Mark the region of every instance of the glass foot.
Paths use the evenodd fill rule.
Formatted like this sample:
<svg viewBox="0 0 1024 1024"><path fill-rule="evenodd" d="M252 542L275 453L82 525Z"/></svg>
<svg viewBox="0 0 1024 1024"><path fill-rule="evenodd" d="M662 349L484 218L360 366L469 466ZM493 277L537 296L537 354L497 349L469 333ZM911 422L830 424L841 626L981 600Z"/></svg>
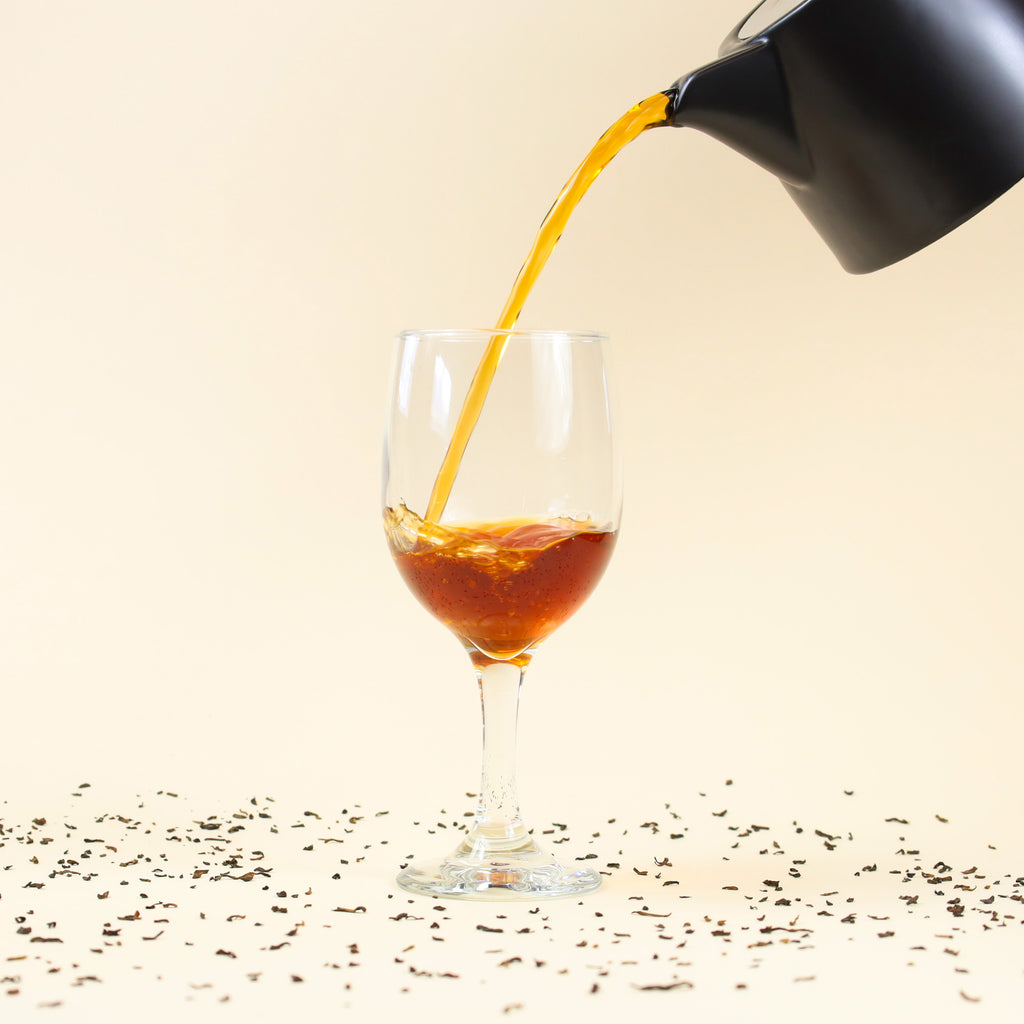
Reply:
<svg viewBox="0 0 1024 1024"><path fill-rule="evenodd" d="M573 897L595 891L601 883L600 873L588 868L567 868L531 841L526 845L512 850L486 851L465 843L446 859L419 865L411 865L400 873L396 880L400 887L413 894L453 899L498 900L535 900Z"/></svg>

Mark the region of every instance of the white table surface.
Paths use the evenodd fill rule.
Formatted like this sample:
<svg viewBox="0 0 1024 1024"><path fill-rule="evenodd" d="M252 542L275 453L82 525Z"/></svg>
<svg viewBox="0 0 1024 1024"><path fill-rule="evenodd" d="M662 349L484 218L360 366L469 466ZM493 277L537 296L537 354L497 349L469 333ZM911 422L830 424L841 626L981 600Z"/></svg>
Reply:
<svg viewBox="0 0 1024 1024"><path fill-rule="evenodd" d="M606 874L602 890L581 900L477 903L409 897L391 883L398 864L446 851L474 802L413 812L355 801L331 808L241 793L233 800L155 790L127 800L90 785L32 807L8 801L0 809L1 1019L78 1021L135 1019L270 1020L297 1013L342 1020L471 1016L516 1020L649 1018L709 1021L796 1020L1016 1020L1024 990L1024 882L1011 828L994 821L989 835L925 806L899 807L853 790L810 800L762 793L739 778L687 793L648 793L627 805L575 813L568 800L564 820L534 826L568 860L582 858Z"/></svg>

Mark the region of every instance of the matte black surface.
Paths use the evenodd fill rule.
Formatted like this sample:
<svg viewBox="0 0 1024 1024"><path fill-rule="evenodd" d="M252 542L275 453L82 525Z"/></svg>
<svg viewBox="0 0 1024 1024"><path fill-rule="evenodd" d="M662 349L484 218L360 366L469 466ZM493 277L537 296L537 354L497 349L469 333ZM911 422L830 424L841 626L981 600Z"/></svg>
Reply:
<svg viewBox="0 0 1024 1024"><path fill-rule="evenodd" d="M670 124L697 128L721 140L779 176L787 190L848 271L859 273L877 270L919 250L968 219L1024 176L1024 0L809 0L751 40L739 40L740 25L723 43L721 59L679 79L671 88Z"/></svg>

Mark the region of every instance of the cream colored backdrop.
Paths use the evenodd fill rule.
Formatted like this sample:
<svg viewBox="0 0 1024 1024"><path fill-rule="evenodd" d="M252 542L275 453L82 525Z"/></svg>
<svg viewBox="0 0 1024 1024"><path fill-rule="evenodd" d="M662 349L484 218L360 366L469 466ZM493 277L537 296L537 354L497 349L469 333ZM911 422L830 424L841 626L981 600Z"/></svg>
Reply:
<svg viewBox="0 0 1024 1024"><path fill-rule="evenodd" d="M540 219L574 165L625 108L709 59L752 0L525 1L357 4L352 0L102 0L91 2L0 4L0 639L2 795L93 785L276 792L454 802L477 782L477 705L465 655L404 591L384 549L378 518L380 437L391 337L404 326L487 325L497 312ZM602 175L581 207L527 308L523 325L604 328L615 341L628 483L625 525L613 568L590 604L538 657L527 684L522 720L524 801L540 814L595 794L676 795L734 775L779 792L844 787L920 794L936 811L956 804L980 815L1022 811L1017 776L1022 699L1024 347L1020 326L1024 192L1017 190L949 239L900 266L864 279L845 275L771 177L697 133L665 129L641 137Z"/></svg>

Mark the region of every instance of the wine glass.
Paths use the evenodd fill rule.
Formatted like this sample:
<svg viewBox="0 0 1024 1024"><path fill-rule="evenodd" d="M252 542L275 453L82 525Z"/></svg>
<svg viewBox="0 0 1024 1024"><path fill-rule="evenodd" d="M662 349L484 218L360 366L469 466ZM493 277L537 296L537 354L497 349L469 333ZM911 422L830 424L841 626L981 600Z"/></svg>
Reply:
<svg viewBox="0 0 1024 1024"><path fill-rule="evenodd" d="M386 538L399 571L418 600L457 637L469 655L478 680L483 716L482 781L475 819L459 846L440 862L411 865L398 876L398 884L411 893L452 898L501 899L563 897L594 891L601 876L589 868L566 866L538 846L520 816L515 775L515 738L521 682L537 646L580 607L603 573L615 545L621 509L621 475L613 431L605 336L593 333L553 331L435 330L401 333L393 366L384 460L383 502ZM443 462L450 470L446 487L439 472Z"/></svg>

